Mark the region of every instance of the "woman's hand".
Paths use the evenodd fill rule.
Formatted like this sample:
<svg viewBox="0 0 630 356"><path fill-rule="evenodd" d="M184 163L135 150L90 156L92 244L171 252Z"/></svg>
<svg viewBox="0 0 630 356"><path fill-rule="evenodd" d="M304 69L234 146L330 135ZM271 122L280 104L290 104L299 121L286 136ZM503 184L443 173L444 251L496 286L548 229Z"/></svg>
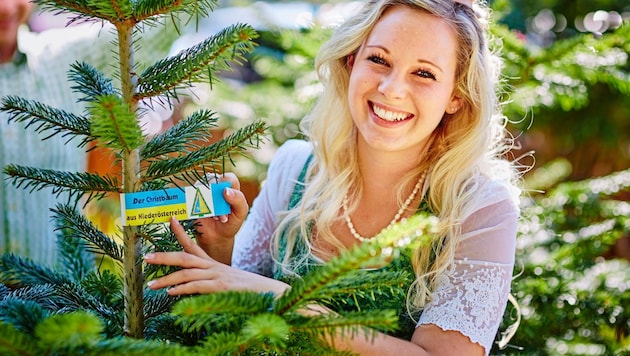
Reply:
<svg viewBox="0 0 630 356"><path fill-rule="evenodd" d="M199 246L205 251L207 255L218 261L229 265L231 262L231 258L234 241L234 237L243 223L248 213L249 207L246 199L244 195L240 190L240 182L234 173L226 173L219 177L217 181L227 181L231 183L231 188L226 188L223 193L224 198L231 208L231 214L208 218L198 219L195 225L196 229L195 237Z"/></svg>
<svg viewBox="0 0 630 356"><path fill-rule="evenodd" d="M182 269L149 282L147 287L154 289L169 288L167 292L170 295L203 294L231 290L243 290L263 292L272 292L278 296L290 287L282 282L249 272L230 267L211 258L189 237L181 225L175 218L171 218L171 228L184 250L180 252L159 252L147 254L144 258L146 263L181 267Z"/></svg>

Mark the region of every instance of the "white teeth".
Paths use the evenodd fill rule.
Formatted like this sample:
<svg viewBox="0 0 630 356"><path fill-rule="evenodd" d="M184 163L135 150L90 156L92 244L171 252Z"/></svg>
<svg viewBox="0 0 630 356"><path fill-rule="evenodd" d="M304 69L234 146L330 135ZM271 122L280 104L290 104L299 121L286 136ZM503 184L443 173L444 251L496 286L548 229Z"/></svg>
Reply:
<svg viewBox="0 0 630 356"><path fill-rule="evenodd" d="M372 106L373 110L378 116L384 120L389 121L401 121L407 118L408 114L404 113L396 112L389 111L377 106L373 104Z"/></svg>

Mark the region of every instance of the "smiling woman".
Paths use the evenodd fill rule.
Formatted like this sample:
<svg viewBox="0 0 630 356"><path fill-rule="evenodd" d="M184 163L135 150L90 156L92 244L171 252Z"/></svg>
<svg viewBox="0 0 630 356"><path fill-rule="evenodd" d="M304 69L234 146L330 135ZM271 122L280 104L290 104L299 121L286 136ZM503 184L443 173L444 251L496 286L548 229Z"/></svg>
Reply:
<svg viewBox="0 0 630 356"><path fill-rule="evenodd" d="M400 316L401 330L396 335L381 333L375 339L360 333L351 337L332 336L335 347L366 355L477 355L490 353L508 298L514 261L519 189L515 186L516 170L502 155L511 145L505 133L495 90L499 60L487 47L484 7L464 1L422 0L371 0L359 12L340 26L320 50L315 64L325 88L316 106L301 124L308 141L290 140L280 148L271 164L265 184L248 215L246 201L239 195L226 196L234 211L225 223L200 218L196 245L175 220L171 223L185 252L153 253L147 256L148 263L181 266L181 270L150 282L153 289L169 287L169 295L209 293L225 290L249 290L282 294L289 288L288 280L304 275L348 249L367 241L391 224L420 212L429 212L440 218L440 231L430 247L405 251L386 267L413 275L402 291L361 306L348 301L325 305L335 312L342 312L333 305L354 305L358 308L395 306ZM233 246L233 249L210 250L209 246ZM231 257L231 266L216 262ZM321 313L332 311L325 308L316 308Z"/></svg>

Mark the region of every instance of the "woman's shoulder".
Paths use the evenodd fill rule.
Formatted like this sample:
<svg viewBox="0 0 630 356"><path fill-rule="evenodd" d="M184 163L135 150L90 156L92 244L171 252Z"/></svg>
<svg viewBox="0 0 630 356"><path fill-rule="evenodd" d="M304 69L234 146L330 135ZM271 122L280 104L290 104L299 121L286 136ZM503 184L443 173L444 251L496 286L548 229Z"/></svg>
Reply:
<svg viewBox="0 0 630 356"><path fill-rule="evenodd" d="M310 142L305 140L299 139L291 139L284 142L278 149L276 155L286 155L307 156L311 154L313 150Z"/></svg>
<svg viewBox="0 0 630 356"><path fill-rule="evenodd" d="M471 200L470 209L472 212L495 204L504 202L509 204L514 210L519 210L521 190L515 183L502 177L495 177L484 174L478 174L475 180L476 189Z"/></svg>

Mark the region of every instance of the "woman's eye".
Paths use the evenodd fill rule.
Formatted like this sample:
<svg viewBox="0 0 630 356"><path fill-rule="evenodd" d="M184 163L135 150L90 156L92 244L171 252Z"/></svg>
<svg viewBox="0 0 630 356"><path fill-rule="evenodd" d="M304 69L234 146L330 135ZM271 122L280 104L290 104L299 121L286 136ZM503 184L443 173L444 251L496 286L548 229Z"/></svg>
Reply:
<svg viewBox="0 0 630 356"><path fill-rule="evenodd" d="M436 79L435 75L431 72L426 70L418 70L420 71L416 72L417 75L423 78L435 80Z"/></svg>
<svg viewBox="0 0 630 356"><path fill-rule="evenodd" d="M376 55L372 55L368 57L368 61L369 60L375 63L380 64L386 65L388 63L381 57Z"/></svg>

